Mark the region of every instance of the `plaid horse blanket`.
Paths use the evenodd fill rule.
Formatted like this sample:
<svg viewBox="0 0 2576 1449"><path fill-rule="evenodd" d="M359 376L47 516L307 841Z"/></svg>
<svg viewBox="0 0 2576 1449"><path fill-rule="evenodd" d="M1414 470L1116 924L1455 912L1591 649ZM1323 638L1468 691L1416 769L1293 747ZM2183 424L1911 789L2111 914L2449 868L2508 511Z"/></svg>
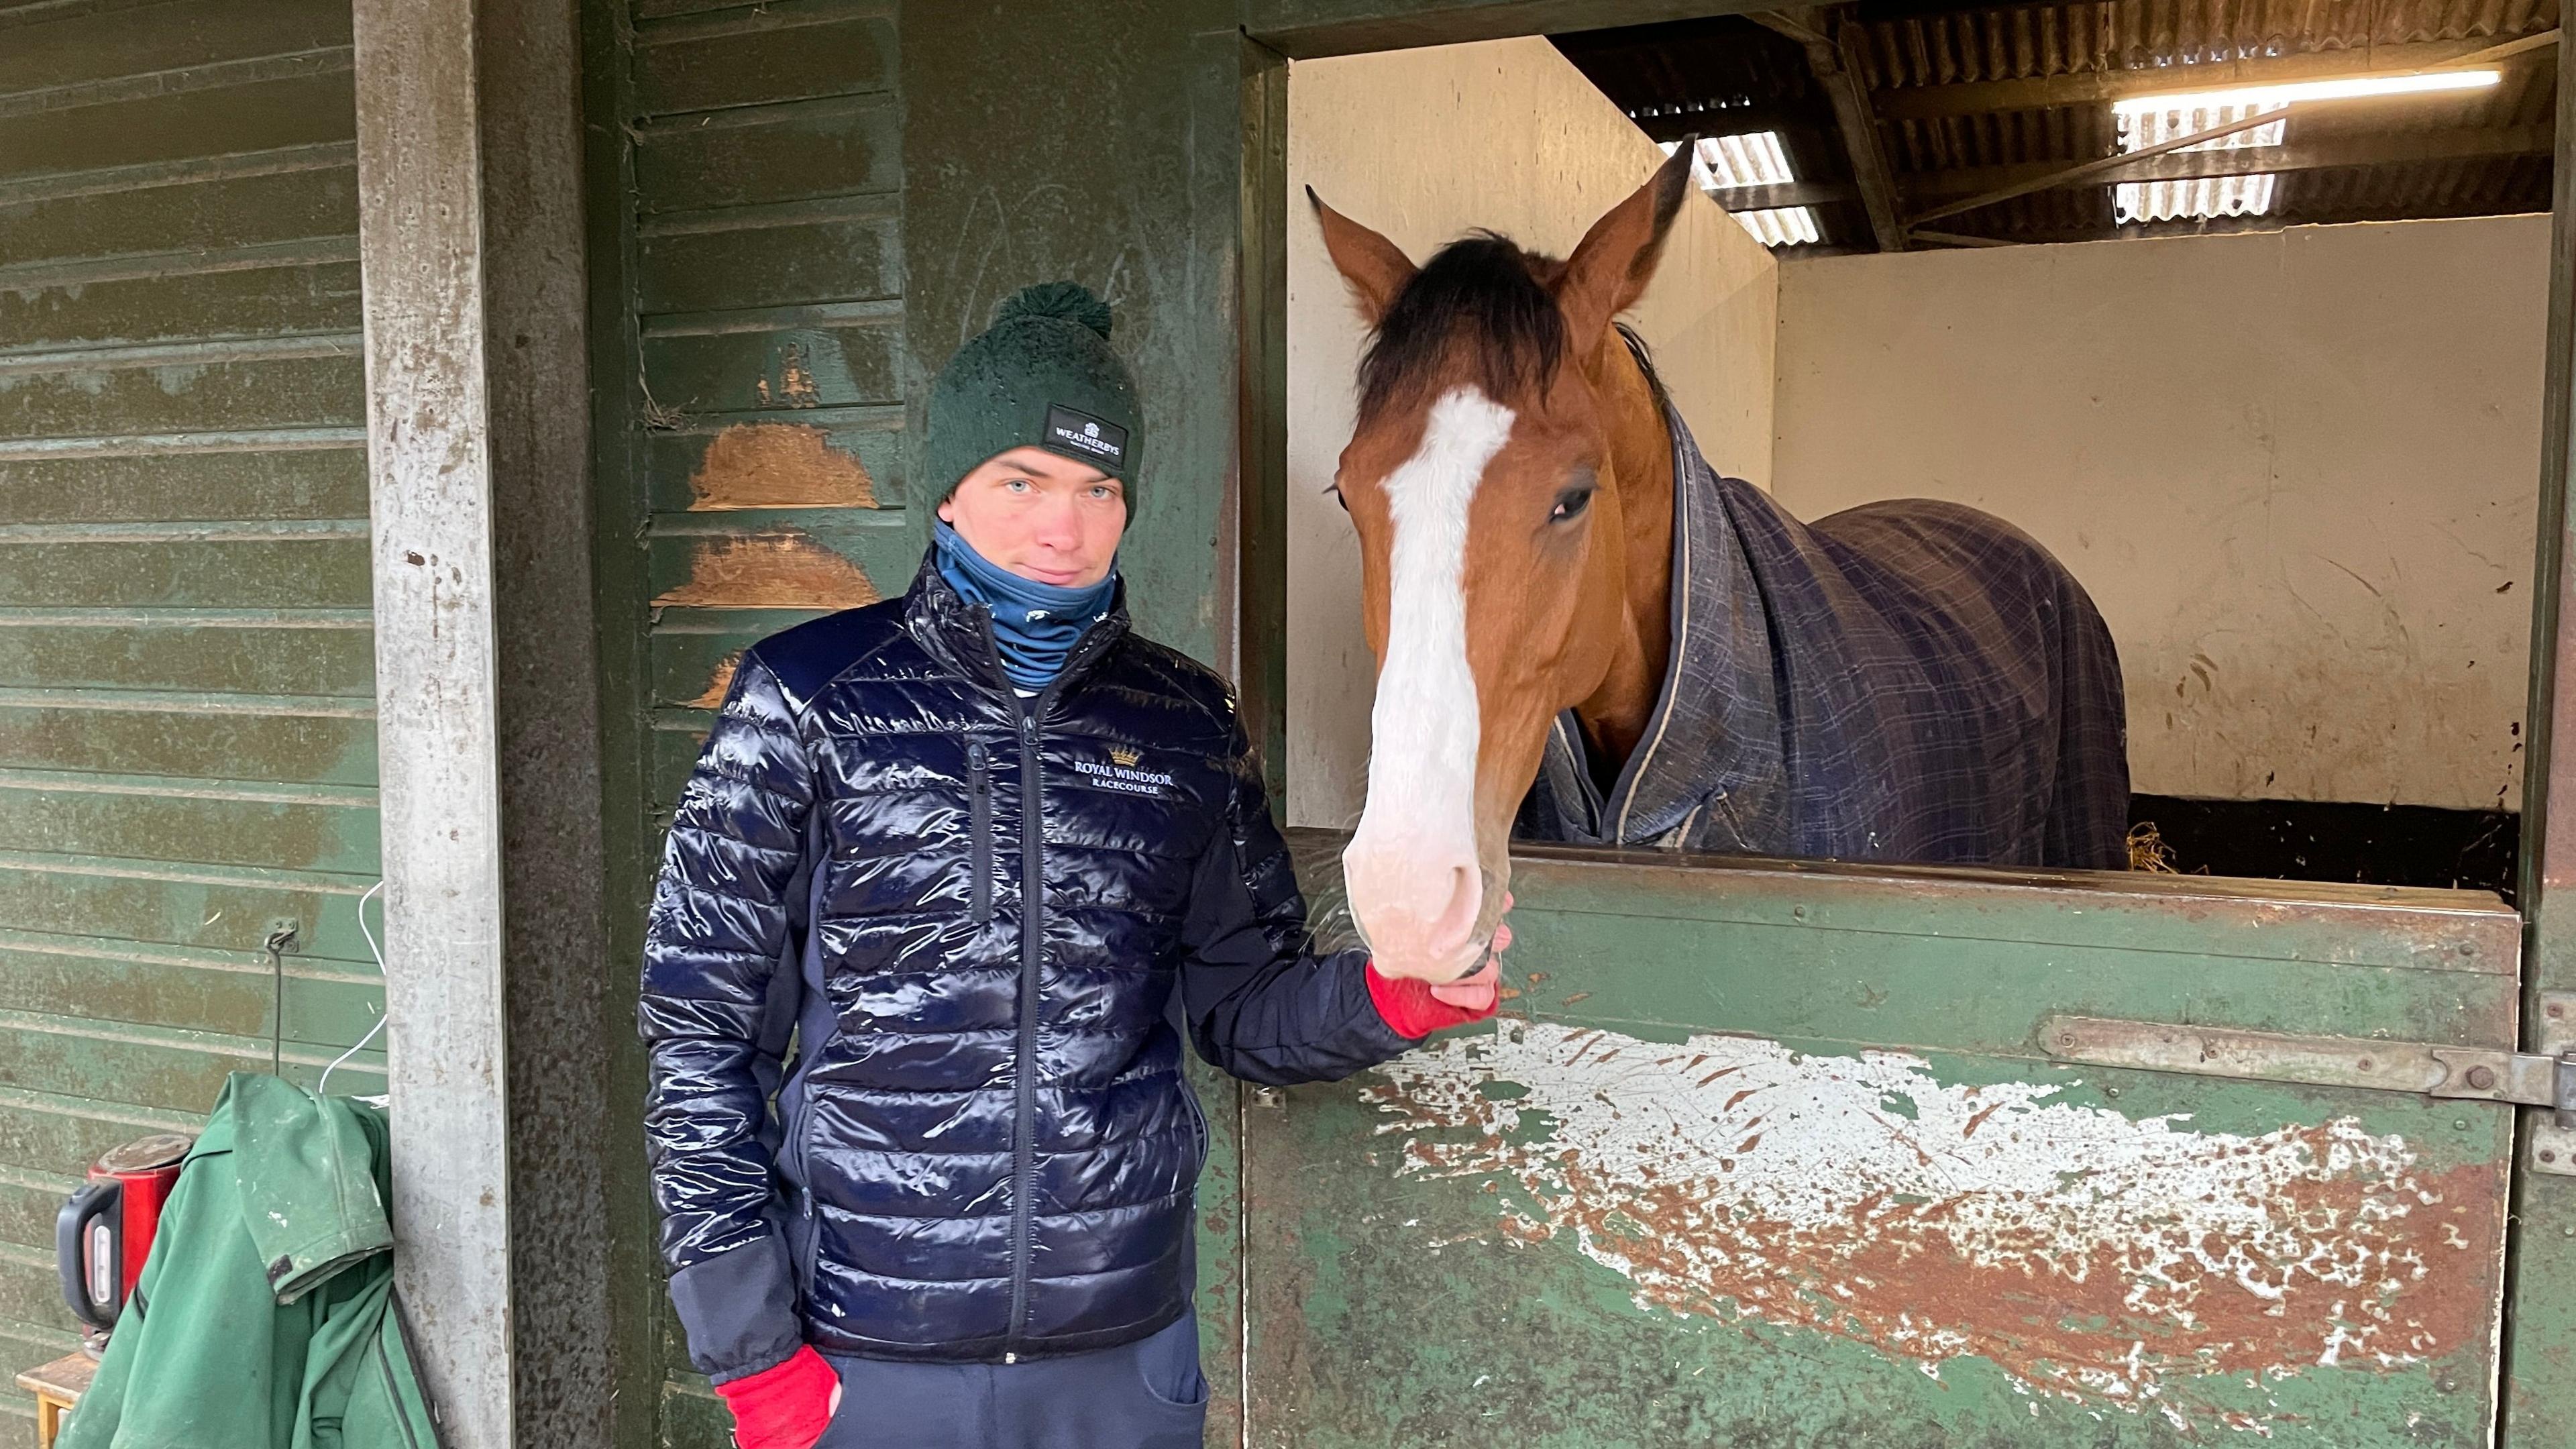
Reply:
<svg viewBox="0 0 2576 1449"><path fill-rule="evenodd" d="M2044 547L1999 519L1957 504L1918 499L1871 503L1804 525L1752 484L1715 473L1668 402L1677 483L1670 665L1645 737L1606 792L1598 783L1572 712L1557 720L1516 833L1538 840L1813 858L2124 869L2129 785L2122 681L2112 638L2090 598Z"/></svg>

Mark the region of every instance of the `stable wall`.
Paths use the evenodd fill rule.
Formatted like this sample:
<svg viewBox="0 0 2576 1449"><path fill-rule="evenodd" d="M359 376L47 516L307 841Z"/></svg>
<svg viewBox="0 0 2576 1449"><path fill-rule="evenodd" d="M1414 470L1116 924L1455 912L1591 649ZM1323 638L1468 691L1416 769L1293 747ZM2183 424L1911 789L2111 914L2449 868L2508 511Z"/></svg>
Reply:
<svg viewBox="0 0 2576 1449"><path fill-rule="evenodd" d="M1805 519L1879 497L1938 496L1993 511L2031 532L2074 571L2102 607L2119 645L2129 691L2133 783L2140 793L2508 808L2518 805L2540 443L2549 218L2536 216L2307 228L2247 235L1826 258L1781 267L1774 493Z"/></svg>
<svg viewBox="0 0 2576 1449"><path fill-rule="evenodd" d="M1349 520L1326 493L1353 424L1353 383L1366 335L1302 198L1308 185L1338 210L1386 234L1418 262L1472 228L1488 228L1556 256L1569 252L1597 216L1642 184L1663 154L1544 39L1529 38L1297 62L1289 71L1288 398L1288 820L1295 824L1346 825L1362 806L1375 666L1360 623L1360 553ZM1771 255L1712 203L1694 192L1676 221L1656 281L1632 316L1708 457L1720 468L1765 485L1771 476L1776 267Z"/></svg>
<svg viewBox="0 0 2576 1449"><path fill-rule="evenodd" d="M306 1086L380 1019L384 995L358 910L381 869L351 36L346 0L273 0L253 6L180 0L146 7L0 5L0 853L0 1444L32 1444L35 1407L14 1376L79 1344L53 1265L55 1213L100 1153L152 1131L197 1131L232 1071L278 1072ZM332 1078L340 1092L383 1090L383 1053L367 1051Z"/></svg>

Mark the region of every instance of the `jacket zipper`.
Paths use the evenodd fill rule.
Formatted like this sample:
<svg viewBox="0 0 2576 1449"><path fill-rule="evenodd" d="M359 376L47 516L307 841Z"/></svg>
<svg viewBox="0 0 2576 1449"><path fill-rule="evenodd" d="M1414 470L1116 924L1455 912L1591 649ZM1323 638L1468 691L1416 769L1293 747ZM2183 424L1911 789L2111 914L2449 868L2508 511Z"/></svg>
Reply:
<svg viewBox="0 0 2576 1449"><path fill-rule="evenodd" d="M810 1158L809 1127L817 1085L810 1080L810 1072L786 1127L786 1150L796 1165L797 1183L794 1205L797 1221L796 1288L801 1302L811 1294L814 1270L819 1254L819 1224L813 1188L813 1171Z"/></svg>
<svg viewBox="0 0 2576 1449"><path fill-rule="evenodd" d="M994 863L993 812L989 755L982 742L969 742L967 754L971 803L970 892L970 918L977 926L989 922L993 913L992 878Z"/></svg>
<svg viewBox="0 0 2576 1449"><path fill-rule="evenodd" d="M796 1068L802 1080L796 1106L787 1125L786 1149L795 1163L798 1188L795 1205L803 1235L795 1270L800 1306L810 1298L819 1251L820 1227L813 1186L814 1176L811 1160L811 1126L819 1085L812 1078L824 1042L803 1042L800 1029ZM820 809L809 815L807 848L808 858L818 860L826 854L824 816ZM806 1012L800 1001L798 1015L801 1021ZM795 968L802 974L801 953Z"/></svg>
<svg viewBox="0 0 2576 1449"><path fill-rule="evenodd" d="M1054 679L1032 699L1021 700L1020 738L1022 766L1021 875L1022 927L1015 1090L1012 1271L1010 1315L1003 1362L1017 1363L1028 1311L1033 1251L1033 1220L1035 1108L1035 1051L1041 963L1044 896L1040 744L1040 724L1063 684L1110 642L1096 628L1085 636ZM984 638L996 673L1007 684L987 618Z"/></svg>
<svg viewBox="0 0 2576 1449"><path fill-rule="evenodd" d="M1027 1313L1032 1263L1035 1101L1034 1059L1042 940L1043 863L1041 858L1039 728L1036 708L1024 708L1021 732L1022 757L1021 892L1023 906L1017 1048L1014 1075L1016 1094L1014 1130L1015 1173L1011 1318L1004 1362L1015 1362Z"/></svg>
<svg viewBox="0 0 2576 1449"><path fill-rule="evenodd" d="M1181 1074L1178 1084L1184 1099L1194 1130L1198 1168L1204 1170L1209 1153L1210 1129L1203 1106L1199 1101L1185 1074Z"/></svg>

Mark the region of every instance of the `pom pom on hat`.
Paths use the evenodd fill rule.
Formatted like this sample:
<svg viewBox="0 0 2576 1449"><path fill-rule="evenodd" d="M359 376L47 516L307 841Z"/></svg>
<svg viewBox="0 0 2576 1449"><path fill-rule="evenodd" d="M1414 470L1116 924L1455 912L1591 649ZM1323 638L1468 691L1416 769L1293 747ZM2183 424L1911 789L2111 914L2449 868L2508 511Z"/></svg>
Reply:
<svg viewBox="0 0 2576 1449"><path fill-rule="evenodd" d="M993 317L994 327L1023 318L1067 320L1082 325L1106 341L1112 334L1113 318L1110 306L1076 281L1057 281L1027 286L1000 304Z"/></svg>

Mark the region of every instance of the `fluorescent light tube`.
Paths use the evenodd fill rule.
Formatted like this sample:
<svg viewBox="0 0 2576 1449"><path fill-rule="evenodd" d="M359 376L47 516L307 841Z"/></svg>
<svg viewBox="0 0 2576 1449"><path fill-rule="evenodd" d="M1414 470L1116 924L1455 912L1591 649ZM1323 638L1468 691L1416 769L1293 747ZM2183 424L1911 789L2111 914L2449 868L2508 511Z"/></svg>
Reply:
<svg viewBox="0 0 2576 1449"><path fill-rule="evenodd" d="M2204 92L2141 96L2119 99L2112 104L2115 114L2132 115L2226 107L2266 107L2304 102L2398 95L2465 91L2492 87L2500 82L2501 71L2487 69L2431 72L2405 75L2361 76Z"/></svg>

